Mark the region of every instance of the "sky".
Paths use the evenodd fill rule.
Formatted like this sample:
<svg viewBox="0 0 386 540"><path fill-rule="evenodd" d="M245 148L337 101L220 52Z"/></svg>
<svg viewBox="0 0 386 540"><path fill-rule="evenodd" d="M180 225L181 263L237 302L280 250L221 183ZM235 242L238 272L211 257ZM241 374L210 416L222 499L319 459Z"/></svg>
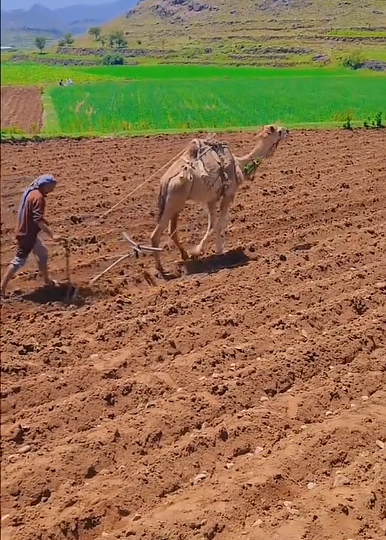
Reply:
<svg viewBox="0 0 386 540"><path fill-rule="evenodd" d="M38 3L43 5L52 9L73 5L78 4L86 5L90 5L105 4L111 3L115 0L43 0L39 1L35 0L1 0L1 9L6 11L10 11L12 9L28 9L34 4Z"/></svg>

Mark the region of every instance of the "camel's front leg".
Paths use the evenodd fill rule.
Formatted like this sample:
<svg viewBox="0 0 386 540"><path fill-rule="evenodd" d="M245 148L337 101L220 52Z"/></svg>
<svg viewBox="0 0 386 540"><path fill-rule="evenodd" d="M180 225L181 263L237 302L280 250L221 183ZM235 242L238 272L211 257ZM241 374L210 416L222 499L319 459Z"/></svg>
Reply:
<svg viewBox="0 0 386 540"><path fill-rule="evenodd" d="M179 214L177 213L170 219L169 226L169 234L177 248L179 249L182 259L184 260L188 259L188 255L186 251L179 241L177 227Z"/></svg>
<svg viewBox="0 0 386 540"><path fill-rule="evenodd" d="M229 207L234 198L226 198L225 197L221 200L220 207L220 212L217 229L216 248L216 254L220 255L223 254L225 245L225 235L227 224L228 219Z"/></svg>
<svg viewBox="0 0 386 540"><path fill-rule="evenodd" d="M215 227L216 217L216 201L208 203L208 223L206 232L200 243L196 246L189 250L189 254L194 257L196 256L200 256L203 250L205 243L209 237L213 232Z"/></svg>

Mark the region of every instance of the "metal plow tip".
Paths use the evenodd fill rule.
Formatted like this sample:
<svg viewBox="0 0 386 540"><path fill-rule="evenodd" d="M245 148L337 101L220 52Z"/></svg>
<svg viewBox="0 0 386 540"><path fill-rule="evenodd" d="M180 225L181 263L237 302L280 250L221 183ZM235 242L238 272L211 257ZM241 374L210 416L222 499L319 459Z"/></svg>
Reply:
<svg viewBox="0 0 386 540"><path fill-rule="evenodd" d="M161 252L163 248L158 248L150 246L146 246L138 244L131 238L130 238L126 232L123 232L123 238L130 244L131 248L131 252L122 255L113 263L107 268L89 281L89 285L93 285L97 281L104 275L121 262L130 257L131 256L138 258L140 254L148 254L156 252Z"/></svg>
<svg viewBox="0 0 386 540"><path fill-rule="evenodd" d="M136 257L141 253L142 254L146 254L157 252L161 252L163 248L148 246L146 246L138 244L132 239L130 238L126 232L121 233L123 234L124 239L128 241L131 246Z"/></svg>
<svg viewBox="0 0 386 540"><path fill-rule="evenodd" d="M66 299L65 297L66 303L73 303L76 301L78 294L78 288L72 284L70 283L67 284Z"/></svg>

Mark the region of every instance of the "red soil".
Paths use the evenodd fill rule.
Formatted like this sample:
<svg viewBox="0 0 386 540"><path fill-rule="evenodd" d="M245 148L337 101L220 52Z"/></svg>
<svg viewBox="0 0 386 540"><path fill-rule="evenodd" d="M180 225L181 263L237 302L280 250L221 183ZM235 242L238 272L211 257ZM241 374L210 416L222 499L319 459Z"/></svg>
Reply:
<svg viewBox="0 0 386 540"><path fill-rule="evenodd" d="M42 125L42 119L43 109L41 99L41 90L37 87L7 87L1 87L1 128L17 128L26 133L39 133Z"/></svg>
<svg viewBox="0 0 386 540"><path fill-rule="evenodd" d="M296 132L261 169L254 183L243 186L232 208L227 249L243 248L248 261L242 266L218 269L207 260L190 268L191 274L166 282L155 277L155 287L147 283L142 266L155 276L152 258L130 259L86 291L88 281L128 248L120 236L123 229L138 241L147 242L154 225L158 179L143 187L99 224L94 220L181 150L188 138L177 137L33 143L2 147L2 272L13 255L13 231L16 210L23 187L37 175L51 171L60 183L47 202L48 218L54 230L72 237L71 278L80 287L79 306L67 306L35 289L33 258L11 285L12 297L2 307L2 535L9 540L179 539L254 540L380 540L386 532L386 374L386 232L385 131L326 132ZM181 239L189 245L198 240L206 228L206 212L192 203L183 215ZM52 277L63 281L65 274L63 248L51 246ZM226 135L233 149L251 148L251 134ZM178 254L166 236L165 266L174 269Z"/></svg>

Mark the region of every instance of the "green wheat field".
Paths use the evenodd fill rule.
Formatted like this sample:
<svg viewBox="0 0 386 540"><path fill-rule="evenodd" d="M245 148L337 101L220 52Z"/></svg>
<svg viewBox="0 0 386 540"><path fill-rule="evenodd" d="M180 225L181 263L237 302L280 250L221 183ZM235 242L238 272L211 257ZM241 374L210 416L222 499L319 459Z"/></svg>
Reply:
<svg viewBox="0 0 386 540"><path fill-rule="evenodd" d="M122 134L206 130L248 129L268 123L281 123L290 127L341 127L348 117L353 124L363 125L364 120L382 112L386 117L386 75L364 70L355 71L342 68L327 69L222 67L202 66L169 66L75 67L67 68L59 66L6 65L2 65L2 84L17 86L21 83L42 86L44 90L43 103L45 109L43 135ZM57 82L70 76L75 84L71 87L59 87Z"/></svg>

